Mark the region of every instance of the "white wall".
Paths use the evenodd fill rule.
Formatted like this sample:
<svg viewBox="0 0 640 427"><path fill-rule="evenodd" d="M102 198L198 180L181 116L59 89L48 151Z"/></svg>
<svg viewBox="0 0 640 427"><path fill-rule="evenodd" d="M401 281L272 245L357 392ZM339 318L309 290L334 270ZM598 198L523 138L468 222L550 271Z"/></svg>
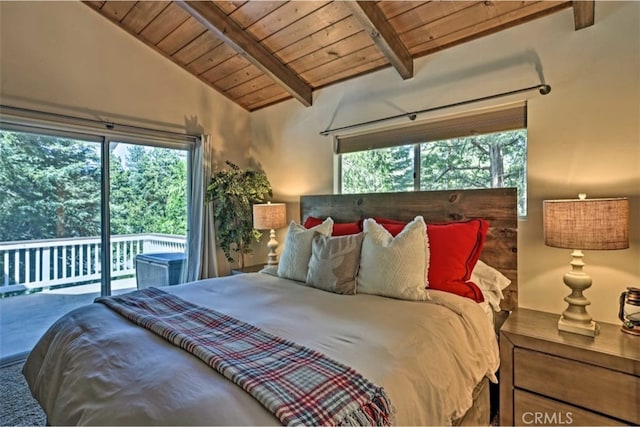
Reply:
<svg viewBox="0 0 640 427"><path fill-rule="evenodd" d="M593 278L593 287L586 292L593 305L588 309L596 320L617 324L618 295L629 285L640 286L640 25L640 2L596 2L596 25L576 32L571 9L417 60L414 79L403 81L393 69L387 69L314 92L314 105L308 109L293 100L251 113L251 136L255 156L261 160L275 191L277 200L289 201L289 218L298 219L298 195L333 192L333 169L332 138L319 136L319 132L326 129L535 85L542 75L553 91L545 97L532 93L528 111L528 191L529 217L519 223L519 260L520 306L559 314L566 306L563 299L569 292L562 282L562 275L569 270L570 251L546 247L543 243L541 208L543 199L575 198L579 192L586 192L589 197L628 196L631 202L631 248L619 251L586 251L586 269Z"/></svg>
<svg viewBox="0 0 640 427"><path fill-rule="evenodd" d="M2 104L88 118L105 120L178 132L211 134L213 143L213 160L215 165L228 159L242 166L250 163L249 113L157 53L80 2L13 2L1 1L0 6L0 100ZM228 262L219 256L219 264L222 274L229 269Z"/></svg>

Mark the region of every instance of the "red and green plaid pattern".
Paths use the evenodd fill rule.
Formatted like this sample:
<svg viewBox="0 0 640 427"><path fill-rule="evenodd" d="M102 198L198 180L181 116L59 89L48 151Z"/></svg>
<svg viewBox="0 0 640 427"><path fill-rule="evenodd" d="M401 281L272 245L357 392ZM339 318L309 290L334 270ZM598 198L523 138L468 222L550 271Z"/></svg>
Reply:
<svg viewBox="0 0 640 427"><path fill-rule="evenodd" d="M351 368L343 365L317 352L268 333L254 326L213 310L198 306L156 288L149 288L119 296L97 298L96 302L102 303L131 321L152 331L158 335L198 357L218 372L244 389L275 415L285 425L390 425L390 403L382 388L371 383Z"/></svg>

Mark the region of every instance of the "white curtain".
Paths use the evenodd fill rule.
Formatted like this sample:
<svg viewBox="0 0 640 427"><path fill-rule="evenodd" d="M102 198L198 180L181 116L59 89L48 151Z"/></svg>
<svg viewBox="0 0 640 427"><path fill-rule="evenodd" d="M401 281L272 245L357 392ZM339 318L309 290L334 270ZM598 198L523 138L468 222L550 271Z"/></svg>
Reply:
<svg viewBox="0 0 640 427"><path fill-rule="evenodd" d="M206 188L211 177L211 135L203 135L198 140L192 153L191 189L189 227L186 281L193 281L217 276L215 235L211 203L204 203Z"/></svg>

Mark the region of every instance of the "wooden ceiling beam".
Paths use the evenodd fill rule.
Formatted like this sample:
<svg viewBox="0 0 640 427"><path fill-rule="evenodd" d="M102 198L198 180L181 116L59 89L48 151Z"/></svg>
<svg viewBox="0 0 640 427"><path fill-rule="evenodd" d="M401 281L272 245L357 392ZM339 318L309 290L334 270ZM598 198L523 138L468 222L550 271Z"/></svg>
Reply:
<svg viewBox="0 0 640 427"><path fill-rule="evenodd" d="M576 31L590 26L594 25L595 19L595 1L579 0L580 1L574 0L572 3L573 8L575 29Z"/></svg>
<svg viewBox="0 0 640 427"><path fill-rule="evenodd" d="M181 0L177 3L204 26L281 86L296 99L306 106L312 106L312 89L302 80L288 68L274 57L270 52L261 45L213 3L209 1L189 1Z"/></svg>
<svg viewBox="0 0 640 427"><path fill-rule="evenodd" d="M372 1L349 1L343 3L349 6L353 14L363 26L378 47L389 61L404 79L408 79L413 77L413 57L403 43L398 35L376 3Z"/></svg>

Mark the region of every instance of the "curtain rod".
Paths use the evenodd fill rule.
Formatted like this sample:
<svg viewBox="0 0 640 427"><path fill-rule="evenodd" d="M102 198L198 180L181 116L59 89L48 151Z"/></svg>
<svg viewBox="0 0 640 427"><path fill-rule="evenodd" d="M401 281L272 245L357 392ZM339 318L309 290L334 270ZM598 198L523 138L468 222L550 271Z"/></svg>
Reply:
<svg viewBox="0 0 640 427"><path fill-rule="evenodd" d="M199 136L176 132L160 130L146 127L109 122L101 120L91 119L56 113L47 112L5 105L0 105L0 114L4 109L11 111L40 115L53 118L68 120L73 120L102 127L110 131L119 128L134 130L160 135L172 136L196 140Z"/></svg>
<svg viewBox="0 0 640 427"><path fill-rule="evenodd" d="M551 90L551 86L542 83L538 85L520 89L501 93L473 99L435 107L420 110L372 120L351 125L325 130L320 132L320 135L325 136L338 131L355 128L390 120L405 117L409 118L409 120L414 121L418 114L426 113L448 108L455 107L477 102L484 101L530 91L536 89L543 95L547 95Z"/></svg>

